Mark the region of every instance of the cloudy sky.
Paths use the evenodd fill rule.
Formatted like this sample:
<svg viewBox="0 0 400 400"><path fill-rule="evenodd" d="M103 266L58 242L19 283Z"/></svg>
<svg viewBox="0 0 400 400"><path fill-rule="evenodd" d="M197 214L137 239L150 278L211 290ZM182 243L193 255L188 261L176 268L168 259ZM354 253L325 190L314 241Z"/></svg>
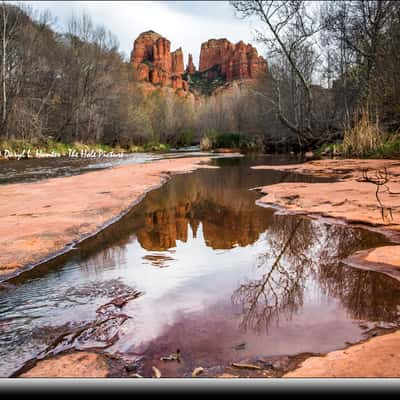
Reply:
<svg viewBox="0 0 400 400"><path fill-rule="evenodd" d="M148 30L153 30L168 38L171 42L171 51L182 46L186 65L188 53L192 53L197 67L201 43L211 38L226 38L235 43L241 40L255 45L261 55L264 49L254 41L254 34L255 22L235 17L233 7L226 1L24 1L38 11L49 10L56 19L54 26L56 30L62 31L71 15L89 14L96 24L101 24L113 32L118 39L121 51L128 57L132 48L133 42L139 33Z"/></svg>

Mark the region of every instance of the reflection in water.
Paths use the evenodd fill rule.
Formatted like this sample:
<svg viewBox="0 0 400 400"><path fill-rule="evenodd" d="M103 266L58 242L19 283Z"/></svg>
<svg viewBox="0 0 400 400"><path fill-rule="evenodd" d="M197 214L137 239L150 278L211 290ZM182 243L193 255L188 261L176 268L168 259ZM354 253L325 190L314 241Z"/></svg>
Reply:
<svg viewBox="0 0 400 400"><path fill-rule="evenodd" d="M290 315L294 312L302 305L303 299L303 293L301 283L304 276L304 263L289 264L289 268L283 266L281 261L285 253L292 244L302 220L298 220L295 224L282 247L268 271L259 279L244 283L235 292L232 297L233 303L241 303L244 317L240 326L246 329L250 326L258 330L264 325L266 329L273 319L279 320L279 316L280 312ZM274 255L277 249L272 246L270 246L271 251ZM262 267L264 263L263 258L262 261L258 267Z"/></svg>
<svg viewBox="0 0 400 400"><path fill-rule="evenodd" d="M162 199L158 193L150 193L146 201L142 203L134 214L139 218L143 218L142 225L137 231L137 237L142 247L147 250L160 251L166 250L176 247L176 241L187 242L190 226L195 239L201 222L204 237L206 244L214 249L230 249L236 246L246 246L255 242L261 233L265 231L273 212L254 205L257 195L243 190L244 183L249 188L258 185L260 176L255 173L248 173L246 182L241 183L242 173L238 168L224 171L222 178L220 171L210 171L206 174L200 173L194 173L190 177L178 176L174 178L175 182L164 187Z"/></svg>
<svg viewBox="0 0 400 400"><path fill-rule="evenodd" d="M397 322L399 318L399 301L400 295L398 282L391 279L388 280L386 276L375 272L368 271L364 274L359 270L348 267L337 268L331 266L327 268L320 268L319 280L321 285L326 291L329 296L336 297L340 299L343 305L348 311L351 318L362 320L392 322Z"/></svg>
<svg viewBox="0 0 400 400"><path fill-rule="evenodd" d="M398 282L375 272L367 272L340 265L340 260L364 246L375 246L367 232L360 230L348 229L335 225L322 225L307 219L299 219L275 216L269 228L268 243L268 253L260 256L258 266L263 272L263 277L241 284L232 297L233 304L240 304L242 309L241 327L245 329L252 328L258 331L262 328L267 329L273 321L278 322L281 315L289 319L303 304L305 290L309 290L310 281L316 281L326 296L339 299L351 318L358 320L366 320L391 322L397 320L400 291Z"/></svg>
<svg viewBox="0 0 400 400"><path fill-rule="evenodd" d="M219 160L220 169L198 170L192 174L175 176L161 188L152 192L122 220L84 243L71 253L16 278L0 289L0 376L7 376L25 362L51 346L56 338L98 323L100 310L121 292L140 291L143 295L127 302L123 307L124 318L120 325L112 326L113 341L105 339L109 353L143 356L145 377L151 374L151 366L178 348L182 349L182 362L173 370L164 372L166 366L162 364L163 376L180 376L200 364L204 367L238 361L260 355L293 354L306 351L323 352L344 346L345 342L362 339L361 321L372 323L383 321L396 323L399 300L399 282L382 274L348 268L340 264L340 260L356 250L387 243L382 236L358 229L326 225L319 222L293 216L274 215L273 210L256 206L257 194L249 188L285 181L310 181L307 177L274 171L251 170L248 166L260 160Z"/></svg>

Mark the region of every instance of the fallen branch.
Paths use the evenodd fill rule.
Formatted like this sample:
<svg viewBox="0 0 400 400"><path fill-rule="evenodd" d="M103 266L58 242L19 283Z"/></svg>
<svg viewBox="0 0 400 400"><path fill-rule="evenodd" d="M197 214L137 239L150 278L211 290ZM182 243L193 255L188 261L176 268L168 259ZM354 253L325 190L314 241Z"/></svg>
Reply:
<svg viewBox="0 0 400 400"><path fill-rule="evenodd" d="M385 212L386 210L391 221L393 221L393 211L392 207L385 206L382 202L381 197L380 199L380 194L386 192L392 195L396 195L400 194L400 193L394 192L391 191L387 184L390 180L386 168L381 169L377 169L372 177L368 175L368 169L363 169L361 178L357 179L358 182L365 182L374 184L376 187L375 196L379 205L381 212L382 220L385 221ZM382 192L381 188L384 188L384 192Z"/></svg>

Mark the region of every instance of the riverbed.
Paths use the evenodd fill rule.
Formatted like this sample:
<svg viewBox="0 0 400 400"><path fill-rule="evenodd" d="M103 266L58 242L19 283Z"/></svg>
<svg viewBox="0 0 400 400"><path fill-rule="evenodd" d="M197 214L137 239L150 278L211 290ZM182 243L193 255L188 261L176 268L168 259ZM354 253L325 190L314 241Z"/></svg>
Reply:
<svg viewBox="0 0 400 400"><path fill-rule="evenodd" d="M291 357L301 354L320 354L343 348L364 339L375 329L395 329L399 326L400 282L384 274L348 267L341 261L356 251L390 244L385 235L362 228L329 223L300 216L279 214L273 209L255 205L260 193L249 189L284 182L326 182L330 180L288 172L250 169L253 165L282 162L273 159L244 157L211 160L212 169L200 169L188 174L174 176L160 188L152 191L122 219L79 245L72 251L4 283L0 291L0 376L10 376L26 364L33 365L37 360L77 350L104 353L123 360L131 371L145 377L153 376L155 366L166 377L189 377L197 366L204 369L202 376L218 376L234 363L253 363L262 367L278 357Z"/></svg>

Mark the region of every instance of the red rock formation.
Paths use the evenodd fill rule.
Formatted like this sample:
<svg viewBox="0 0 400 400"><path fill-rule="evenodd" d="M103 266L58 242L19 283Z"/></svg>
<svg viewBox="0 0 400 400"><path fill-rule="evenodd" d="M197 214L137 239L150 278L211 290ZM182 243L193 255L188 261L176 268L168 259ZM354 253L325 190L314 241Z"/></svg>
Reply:
<svg viewBox="0 0 400 400"><path fill-rule="evenodd" d="M263 57L259 56L256 49L252 46L241 41L234 45L226 39L212 39L202 44L201 49L199 71L206 72L209 79L214 79L219 73L229 81L240 79L245 79L254 78L262 71L267 71L267 64Z"/></svg>
<svg viewBox="0 0 400 400"><path fill-rule="evenodd" d="M181 75L173 75L171 78L172 87L175 89L179 89L183 88L183 80Z"/></svg>
<svg viewBox="0 0 400 400"><path fill-rule="evenodd" d="M182 48L179 48L173 52L170 51L170 41L153 31L148 31L139 35L135 41L131 55L131 63L135 72L136 79L149 82L156 85L167 86L182 92L189 92L189 83L183 79L184 67ZM241 41L236 44L231 43L226 39L212 39L202 44L201 49L199 71L203 73L207 79L212 80L221 76L229 82L240 79L253 79L262 71L267 71L267 64L254 47ZM192 56L190 53L186 72L193 75L196 71Z"/></svg>
<svg viewBox="0 0 400 400"><path fill-rule="evenodd" d="M195 64L194 66L192 54L189 54L188 58L188 62L187 66L186 71L188 74L194 74L196 71Z"/></svg>
<svg viewBox="0 0 400 400"><path fill-rule="evenodd" d="M171 52L172 62L172 73L182 75L184 72L184 66L182 49L178 48L177 50L172 53Z"/></svg>
<svg viewBox="0 0 400 400"><path fill-rule="evenodd" d="M153 46L153 62L155 67L167 73L171 73L171 61L172 59L170 49L170 41L163 37L158 38Z"/></svg>
<svg viewBox="0 0 400 400"><path fill-rule="evenodd" d="M215 65L223 65L232 53L233 49L233 45L226 39L211 39L201 45L200 59L199 66L199 71L203 72L211 68Z"/></svg>
<svg viewBox="0 0 400 400"><path fill-rule="evenodd" d="M140 80L144 80L148 81L149 79L150 69L148 65L146 64L139 64L137 68L137 79Z"/></svg>
<svg viewBox="0 0 400 400"><path fill-rule="evenodd" d="M179 89L188 90L187 82L183 83L182 75L184 72L184 66L182 49L180 48L171 53L170 48L170 41L153 31L148 31L139 35L134 44L131 54L131 63L136 74L136 79L149 82L156 85L171 86L175 89Z"/></svg>

